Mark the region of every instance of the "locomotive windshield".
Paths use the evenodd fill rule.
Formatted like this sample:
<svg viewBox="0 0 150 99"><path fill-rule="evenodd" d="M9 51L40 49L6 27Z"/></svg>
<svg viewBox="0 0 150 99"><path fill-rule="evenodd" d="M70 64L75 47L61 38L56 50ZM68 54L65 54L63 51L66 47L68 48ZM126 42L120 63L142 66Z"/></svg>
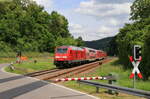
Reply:
<svg viewBox="0 0 150 99"><path fill-rule="evenodd" d="M67 52L67 48L57 48L56 53L66 53Z"/></svg>

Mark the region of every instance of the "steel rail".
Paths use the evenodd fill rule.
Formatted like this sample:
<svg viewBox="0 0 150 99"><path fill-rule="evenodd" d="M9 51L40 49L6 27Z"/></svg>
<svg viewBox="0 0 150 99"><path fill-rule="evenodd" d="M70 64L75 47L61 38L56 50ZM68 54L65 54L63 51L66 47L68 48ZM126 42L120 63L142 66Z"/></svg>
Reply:
<svg viewBox="0 0 150 99"><path fill-rule="evenodd" d="M91 65L97 64L98 66L99 62L98 60L97 62L95 62L87 64L82 65L77 67L66 69L60 69L54 68L56 69L43 70L35 72L24 74L24 76L28 76L33 77L43 76L48 74L50 75L46 77L42 77L42 80L46 80L61 76L66 74L70 74L70 72L74 72L78 70L80 70L80 71L84 69L85 71L87 67L88 69L89 67L92 68Z"/></svg>
<svg viewBox="0 0 150 99"><path fill-rule="evenodd" d="M47 80L61 76L72 73L74 74L72 74L72 75L82 72L84 71L82 70L87 70L91 68L92 68L93 65L97 64L98 66L99 62L100 61L95 62L87 64L82 65L78 67L72 68L60 73L58 73L58 74L47 77L45 77L41 80ZM74 73L72 72L76 72L78 73Z"/></svg>
<svg viewBox="0 0 150 99"><path fill-rule="evenodd" d="M105 59L107 60L102 60L86 64L84 64L80 66L75 67L66 69L59 69L55 68L57 69L45 70L39 71L31 73L25 74L25 76L35 77L42 80L49 80L53 81L54 78L63 77L63 78L70 77L73 75L77 74L81 74L81 73L97 67L98 66L100 65L98 64L106 63L104 62L110 60L108 59L109 60Z"/></svg>
<svg viewBox="0 0 150 99"><path fill-rule="evenodd" d="M56 68L52 69L43 70L35 72L24 74L24 76L28 76L33 77L40 75L47 74L45 73L50 73L55 72L60 70Z"/></svg>
<svg viewBox="0 0 150 99"><path fill-rule="evenodd" d="M100 88L105 88L111 90L112 90L124 93L133 95L142 97L150 99L150 91L146 91L142 90L129 88L125 87L118 86L107 84L99 83L91 81L89 81L81 80L77 82L82 83L93 86Z"/></svg>

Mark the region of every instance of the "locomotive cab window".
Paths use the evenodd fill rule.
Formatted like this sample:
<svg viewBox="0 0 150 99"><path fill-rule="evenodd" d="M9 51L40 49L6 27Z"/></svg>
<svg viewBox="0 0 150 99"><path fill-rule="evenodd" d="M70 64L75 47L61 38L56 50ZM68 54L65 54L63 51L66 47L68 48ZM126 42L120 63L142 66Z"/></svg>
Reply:
<svg viewBox="0 0 150 99"><path fill-rule="evenodd" d="M56 53L67 53L67 50L69 49L65 48L58 48L56 51Z"/></svg>

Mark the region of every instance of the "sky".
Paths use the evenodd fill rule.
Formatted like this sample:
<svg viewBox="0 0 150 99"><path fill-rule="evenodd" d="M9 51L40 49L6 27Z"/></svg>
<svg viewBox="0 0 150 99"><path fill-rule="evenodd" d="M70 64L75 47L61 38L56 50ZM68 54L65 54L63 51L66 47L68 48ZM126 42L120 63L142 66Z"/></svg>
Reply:
<svg viewBox="0 0 150 99"><path fill-rule="evenodd" d="M80 36L86 41L89 41L101 39L107 37L115 36L119 31L120 28L124 26L125 23L129 23L130 13L130 7L132 4L133 0L33 0L35 1L39 4L43 6L44 6L45 10L49 12L50 13L54 10L63 15L68 19L69 23L69 30L72 35L76 38Z"/></svg>

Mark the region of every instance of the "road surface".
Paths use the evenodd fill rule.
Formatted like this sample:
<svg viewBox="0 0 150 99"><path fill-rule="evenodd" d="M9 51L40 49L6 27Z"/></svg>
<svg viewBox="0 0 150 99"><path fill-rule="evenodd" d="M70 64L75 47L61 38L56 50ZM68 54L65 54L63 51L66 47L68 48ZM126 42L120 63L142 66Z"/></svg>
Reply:
<svg viewBox="0 0 150 99"><path fill-rule="evenodd" d="M96 99L96 97L71 89L64 87L60 85L57 85L53 83L48 83L50 82L43 81L33 78L15 74L5 72L3 69L4 66L8 66L10 64L0 64L0 99Z"/></svg>

